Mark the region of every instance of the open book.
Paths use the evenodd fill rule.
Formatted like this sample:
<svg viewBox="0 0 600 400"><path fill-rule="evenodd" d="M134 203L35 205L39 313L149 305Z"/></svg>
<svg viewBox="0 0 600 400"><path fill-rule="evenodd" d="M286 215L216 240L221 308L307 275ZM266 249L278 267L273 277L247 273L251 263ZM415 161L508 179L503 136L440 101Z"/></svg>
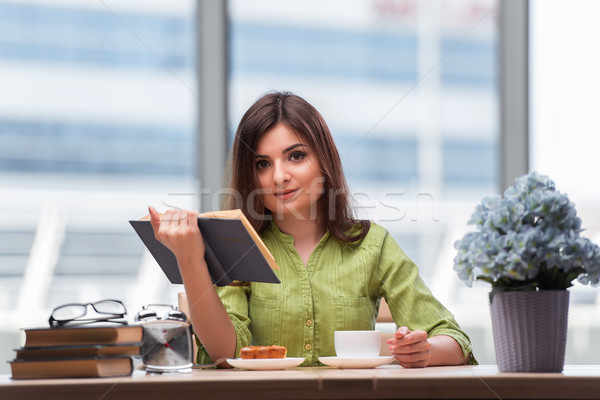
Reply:
<svg viewBox="0 0 600 400"><path fill-rule="evenodd" d="M218 286L230 285L234 281L247 281L258 282L281 283L272 269L279 269L275 260L257 233L244 215L241 210L229 210L204 213L199 215L198 224L205 243L205 258L213 283ZM129 221L139 236L172 284L183 284L175 256L171 251L156 239L150 221L150 216L137 220Z"/></svg>

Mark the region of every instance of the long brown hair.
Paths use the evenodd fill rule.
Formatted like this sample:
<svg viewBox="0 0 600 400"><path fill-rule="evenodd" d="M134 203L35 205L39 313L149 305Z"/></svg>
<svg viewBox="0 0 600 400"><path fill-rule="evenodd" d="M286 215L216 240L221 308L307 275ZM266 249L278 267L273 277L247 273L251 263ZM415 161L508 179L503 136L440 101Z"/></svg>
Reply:
<svg viewBox="0 0 600 400"><path fill-rule="evenodd" d="M321 114L303 98L288 92L270 92L259 99L246 111L239 124L230 156L229 187L230 193L225 197L223 207L227 209L241 208L255 229L260 232L267 226L270 219L270 211L266 209L262 201L262 196L251 196L252 192L260 187L255 168L255 152L258 142L263 134L281 123L306 140L316 155L324 178L324 194L319 198L318 207L325 226L335 238L345 242L352 242L360 240L367 234L370 227L370 221L354 219L347 185L343 172L340 158L329 129Z"/></svg>

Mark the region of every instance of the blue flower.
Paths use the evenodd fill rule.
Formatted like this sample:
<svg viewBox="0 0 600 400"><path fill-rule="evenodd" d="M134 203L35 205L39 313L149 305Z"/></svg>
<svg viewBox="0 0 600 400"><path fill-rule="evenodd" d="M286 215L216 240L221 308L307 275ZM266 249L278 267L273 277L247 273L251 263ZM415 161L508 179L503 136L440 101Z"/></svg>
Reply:
<svg viewBox="0 0 600 400"><path fill-rule="evenodd" d="M581 284L600 285L600 248L581 236L581 220L577 215L574 204L563 194L556 190L554 182L546 176L533 172L516 179L514 185L506 189L503 196L485 197L475 209L468 223L475 226L475 231L466 234L454 244L457 254L454 260L454 268L460 278L469 286L477 279L488 281L498 290L505 286L513 288L520 286L541 289L567 289L576 277Z"/></svg>

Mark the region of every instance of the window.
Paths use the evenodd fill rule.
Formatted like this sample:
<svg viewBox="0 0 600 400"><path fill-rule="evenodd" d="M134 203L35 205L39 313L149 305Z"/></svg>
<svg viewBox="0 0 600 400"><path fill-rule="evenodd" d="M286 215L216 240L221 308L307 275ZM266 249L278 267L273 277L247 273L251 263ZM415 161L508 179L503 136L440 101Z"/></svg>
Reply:
<svg viewBox="0 0 600 400"><path fill-rule="evenodd" d="M498 154L497 33L498 3L493 1L460 1L424 2L405 0L309 1L255 1L233 0L229 3L230 29L230 126L236 127L242 114L254 100L269 90L289 90L307 99L322 113L334 136L359 214L385 226L419 267L424 278L437 296L456 314L459 321L472 334L479 362L493 363L493 351L486 349L485 336L488 319L487 293L479 292L482 302L479 314L467 311L474 288L467 295L452 268L454 253L453 242L461 237L470 214L481 197L498 191Z"/></svg>
<svg viewBox="0 0 600 400"><path fill-rule="evenodd" d="M144 216L148 205L164 208L163 202L180 205L184 199L169 194L193 193L196 106L191 88L195 87L195 2L187 0L167 5L160 1L146 1L143 8L134 2L41 1L0 1L0 84L3 94L0 104L0 203L0 312L5 317L0 331L7 338L0 349L0 358L6 360L14 358L13 349L20 345L19 328L44 324L52 308L67 302L87 302L105 298L117 298L125 301L132 315L143 302L173 302L177 299L171 292L182 289L170 284L151 260L143 257L144 247L127 221ZM9 373L8 364L2 364L0 373Z"/></svg>
<svg viewBox="0 0 600 400"><path fill-rule="evenodd" d="M582 220L583 234L596 244L600 244L600 189L595 182L600 163L597 153L600 142L597 133L600 129L596 110L597 94L600 90L600 56L593 49L600 30L593 17L600 11L600 3L582 0L570 2L553 0L547 1L535 1L530 6L530 145L531 169L547 175L555 181L558 190L567 194L576 205L577 211ZM575 283L570 289L569 338L565 364L594 364L600 353L600 346L594 338L600 333L597 317L599 289ZM562 27L559 31L555 29L557 22Z"/></svg>

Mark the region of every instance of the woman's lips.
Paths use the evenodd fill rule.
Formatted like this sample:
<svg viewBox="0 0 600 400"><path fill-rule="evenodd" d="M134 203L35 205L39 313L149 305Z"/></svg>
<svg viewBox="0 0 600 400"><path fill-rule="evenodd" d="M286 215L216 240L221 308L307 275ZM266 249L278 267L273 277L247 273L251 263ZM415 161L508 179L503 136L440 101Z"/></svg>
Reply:
<svg viewBox="0 0 600 400"><path fill-rule="evenodd" d="M275 194L279 199L286 200L288 199L296 193L298 189L293 189L295 190L288 190L281 192L275 193Z"/></svg>

